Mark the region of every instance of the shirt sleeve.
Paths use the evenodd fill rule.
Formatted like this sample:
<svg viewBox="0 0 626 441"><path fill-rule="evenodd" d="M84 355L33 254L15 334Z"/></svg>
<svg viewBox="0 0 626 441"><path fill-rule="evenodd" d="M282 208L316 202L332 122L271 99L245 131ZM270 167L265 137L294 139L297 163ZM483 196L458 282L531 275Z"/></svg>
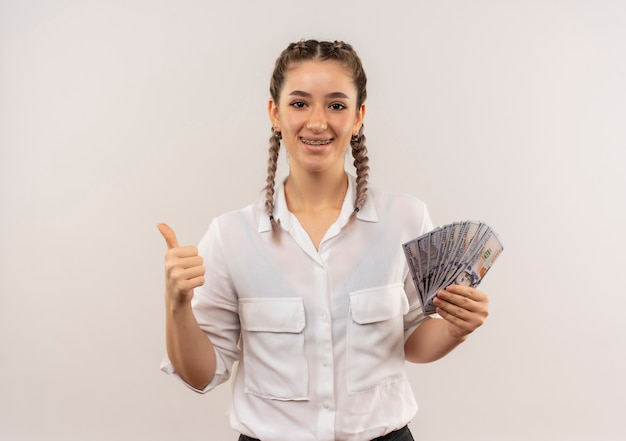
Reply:
<svg viewBox="0 0 626 441"><path fill-rule="evenodd" d="M165 373L172 375L182 382L187 387L197 393L203 394L213 389L228 379L228 376L225 376L226 370L223 361L220 357L216 357L217 362L216 373L211 382L203 389L198 389L192 386L183 379L175 370L168 357L166 356L161 363L160 370Z"/></svg>
<svg viewBox="0 0 626 441"><path fill-rule="evenodd" d="M177 373L167 357L163 359L160 367L163 372L176 376L191 389L200 393L206 393L229 379L235 362L240 358L240 350L238 344L240 333L240 327L237 296L223 251L223 247L218 218L212 222L207 232L198 245L199 255L203 257L206 270L204 285L195 289L192 304L193 313L201 329L211 341L214 347L216 355L216 372L211 382L202 390L193 387L185 382Z"/></svg>

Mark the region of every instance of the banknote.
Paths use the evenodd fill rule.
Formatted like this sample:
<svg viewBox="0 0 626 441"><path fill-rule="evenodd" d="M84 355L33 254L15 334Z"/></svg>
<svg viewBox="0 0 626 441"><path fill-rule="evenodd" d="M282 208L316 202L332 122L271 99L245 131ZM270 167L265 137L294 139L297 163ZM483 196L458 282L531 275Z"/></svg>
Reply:
<svg viewBox="0 0 626 441"><path fill-rule="evenodd" d="M480 283L503 250L503 246L496 232L483 222L469 221L456 222L436 228L402 245L412 279L420 298L425 314L429 315L436 312L433 300L438 291L452 284L457 284L475 287Z"/></svg>

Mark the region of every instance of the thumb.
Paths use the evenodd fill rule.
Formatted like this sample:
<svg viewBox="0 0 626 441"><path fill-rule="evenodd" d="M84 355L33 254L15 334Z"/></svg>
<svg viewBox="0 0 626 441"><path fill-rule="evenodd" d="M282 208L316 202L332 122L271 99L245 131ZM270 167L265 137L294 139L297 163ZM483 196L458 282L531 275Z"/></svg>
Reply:
<svg viewBox="0 0 626 441"><path fill-rule="evenodd" d="M169 249L178 248L179 246L175 233L167 224L161 223L156 226L165 240Z"/></svg>

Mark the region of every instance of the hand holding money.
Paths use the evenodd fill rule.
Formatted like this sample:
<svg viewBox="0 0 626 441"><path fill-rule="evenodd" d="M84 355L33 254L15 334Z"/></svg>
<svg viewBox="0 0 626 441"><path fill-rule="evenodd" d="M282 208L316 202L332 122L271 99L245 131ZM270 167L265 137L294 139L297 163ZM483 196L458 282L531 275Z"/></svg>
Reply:
<svg viewBox="0 0 626 441"><path fill-rule="evenodd" d="M484 277L504 248L496 234L486 223L471 221L451 223L435 229L404 244L403 248L414 284L421 300L424 313L428 315L433 314L439 309L448 317L450 322L457 327L454 334L467 334L480 325L486 316L488 299L484 293L475 289Z"/></svg>
<svg viewBox="0 0 626 441"><path fill-rule="evenodd" d="M469 286L457 285L455 284L439 291L433 300L437 313L448 322L448 331L453 337L462 338L469 334L483 324L488 314L488 296L483 292Z"/></svg>

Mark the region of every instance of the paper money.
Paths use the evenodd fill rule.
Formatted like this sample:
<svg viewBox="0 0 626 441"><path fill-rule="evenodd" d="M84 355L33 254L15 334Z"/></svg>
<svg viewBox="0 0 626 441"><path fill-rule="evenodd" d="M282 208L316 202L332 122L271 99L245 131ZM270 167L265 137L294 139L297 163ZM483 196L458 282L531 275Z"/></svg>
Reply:
<svg viewBox="0 0 626 441"><path fill-rule="evenodd" d="M439 227L402 245L407 261L413 282L420 297L425 315L436 313L436 308L432 302L438 291L452 284L457 284L475 287L479 284L503 250L502 244L494 230L484 223L475 221L466 221L449 224Z"/></svg>

